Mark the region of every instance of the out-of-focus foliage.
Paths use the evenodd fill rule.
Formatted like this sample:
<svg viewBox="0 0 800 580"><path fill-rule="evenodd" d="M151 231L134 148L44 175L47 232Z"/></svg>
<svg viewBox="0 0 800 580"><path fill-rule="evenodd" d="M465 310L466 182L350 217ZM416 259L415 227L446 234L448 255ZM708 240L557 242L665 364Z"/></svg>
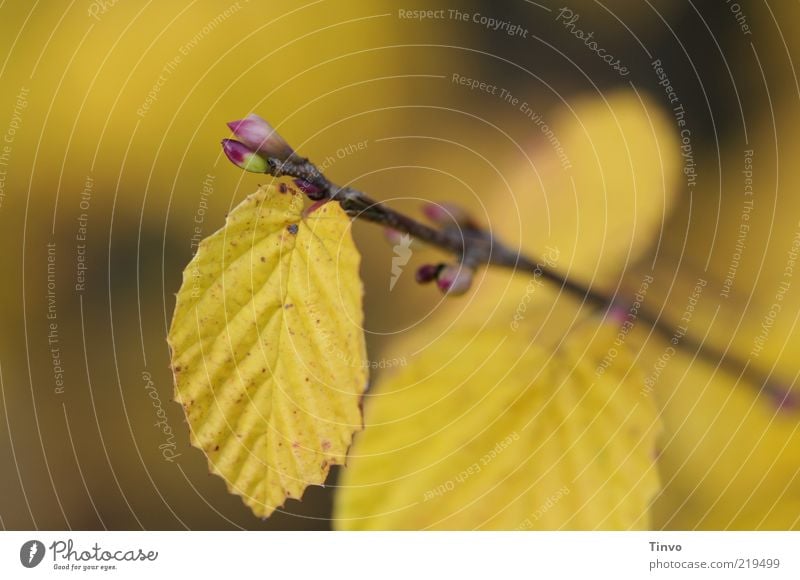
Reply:
<svg viewBox="0 0 800 580"><path fill-rule="evenodd" d="M627 354L618 373L595 375L597 365L613 343L616 330L610 325L597 326L598 319L584 316L567 337L545 336L534 329L549 313L540 308L528 313L531 322L517 332L510 332L508 322L482 325L477 321L465 322L443 335L411 365L382 383L367 405L367 430L358 438L342 478L335 515L341 529L647 529L649 503L660 487L653 461L658 421L652 400L639 397L640 376L630 365ZM571 317L578 305L574 302L561 305L559 317Z"/></svg>
<svg viewBox="0 0 800 580"><path fill-rule="evenodd" d="M648 98L628 89L605 94L600 98L578 98L552 119L552 134L555 139L530 152L530 164L521 166L508 193L492 198L489 212L497 226L497 234L517 243L522 251L534 255L546 253L546 247L559 249L559 270L593 285L608 288L632 262L658 240L665 218L671 210L676 194L675 184L679 161L678 139L674 128L661 109Z"/></svg>

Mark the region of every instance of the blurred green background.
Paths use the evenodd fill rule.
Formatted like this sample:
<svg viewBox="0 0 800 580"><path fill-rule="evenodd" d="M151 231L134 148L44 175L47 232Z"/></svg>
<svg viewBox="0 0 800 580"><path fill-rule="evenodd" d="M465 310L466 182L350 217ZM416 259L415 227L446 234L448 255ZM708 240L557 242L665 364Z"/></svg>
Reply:
<svg viewBox="0 0 800 580"><path fill-rule="evenodd" d="M0 4L0 247L4 282L0 288L0 525L7 529L328 529L336 476L267 521L260 521L208 471L202 454L188 445L188 431L179 406L173 402L166 334L183 268L190 259L195 226L206 236L222 225L225 214L260 182L221 158L219 139L230 135L224 123L255 111L271 121L296 149L322 164L331 180L354 185L410 213L426 200L457 200L504 237L535 255L540 244L559 243L570 275L608 291L638 283L644 270L663 273L655 296L679 317L685 287L704 275L720 293L740 231L745 151L751 150L757 202L729 299L708 299L700 308L709 341L746 356L770 305L800 222L797 163L800 89L792 60L799 55L799 3L699 2L571 1L576 24L630 69L625 76L607 65L557 19L563 4L517 0L502 2L277 1L132 2L128 0L44 2ZM664 494L656 502L656 527L797 527L799 503L796 378L800 341L794 340L800 290L796 281L756 365L785 379L781 397L739 384L698 406L691 387L674 380L681 405L667 391L663 411L679 436L664 447ZM425 320L441 303L433 289L415 286L410 270L390 292L392 249L375 226L355 224L355 237L364 254L366 325L371 360L391 357L393 339ZM677 117L652 63L659 59L686 113L698 181L688 185ZM521 102L550 126L571 161L566 169L546 132L525 114ZM452 81L455 75L497 87L518 102ZM740 509L760 485L775 497L771 505ZM444 18L406 19L400 11L443 10ZM636 212L635 231L620 232L626 212ZM518 27L491 29L476 14ZM755 401L723 412L733 396ZM603 261L619 265L603 278L596 268ZM753 405L764 405L758 422L751 417ZM450 16L453 8L469 15L466 20ZM431 257L420 249L413 265Z"/></svg>

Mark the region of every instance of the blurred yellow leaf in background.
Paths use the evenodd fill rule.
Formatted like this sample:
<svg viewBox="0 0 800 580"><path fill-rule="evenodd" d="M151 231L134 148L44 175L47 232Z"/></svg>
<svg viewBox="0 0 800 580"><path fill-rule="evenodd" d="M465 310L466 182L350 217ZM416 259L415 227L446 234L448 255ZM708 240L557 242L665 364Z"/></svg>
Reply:
<svg viewBox="0 0 800 580"><path fill-rule="evenodd" d="M680 160L676 131L661 107L645 96L631 90L619 89L602 96L577 98L566 108L559 108L553 117L551 130L554 140L537 145L531 155L536 165L521 165L509 193L491 200L490 213L499 225L498 233L511 242L519 243L522 252L542 254L546 245L560 249L561 268L571 276L596 286L611 284L640 255L656 241L676 198L675 184Z"/></svg>
<svg viewBox="0 0 800 580"><path fill-rule="evenodd" d="M488 329L464 324L440 339L412 365L388 379L366 406L367 431L356 442L338 492L335 515L340 529L635 529L648 527L648 506L660 487L653 460L658 421L652 401L639 395L641 376L634 370L598 375L595 368L613 342L617 330L610 325L598 325L598 317L586 317L564 341L532 340L530 334L493 323ZM537 322L546 317L541 310L532 315Z"/></svg>
<svg viewBox="0 0 800 580"><path fill-rule="evenodd" d="M358 273L360 258L350 236L350 221L337 204L327 204L304 217L302 195L288 188L265 187L247 198L230 214L225 227L203 241L184 274L169 339L172 348L177 400L183 405L192 431L192 443L207 454L211 470L225 479L231 492L240 495L258 516L268 516L288 498L299 498L308 485L324 483L331 464L343 464L353 433L361 428L360 398L367 381L366 353L362 328L362 287Z"/></svg>

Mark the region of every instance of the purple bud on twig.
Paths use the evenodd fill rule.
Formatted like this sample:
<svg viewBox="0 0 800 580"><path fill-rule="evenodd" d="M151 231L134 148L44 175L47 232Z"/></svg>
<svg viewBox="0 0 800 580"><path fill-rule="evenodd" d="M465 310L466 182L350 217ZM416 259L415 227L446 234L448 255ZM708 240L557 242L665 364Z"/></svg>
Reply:
<svg viewBox="0 0 800 580"><path fill-rule="evenodd" d="M229 160L243 170L256 173L264 173L268 170L268 165L267 161L244 144L232 139L223 139L222 144L224 152Z"/></svg>
<svg viewBox="0 0 800 580"><path fill-rule="evenodd" d="M415 276L417 283L422 284L426 284L434 281L443 265L426 264L419 267Z"/></svg>
<svg viewBox="0 0 800 580"><path fill-rule="evenodd" d="M400 244L403 237L402 233L392 228L384 228L384 235L386 239L390 244L395 245Z"/></svg>
<svg viewBox="0 0 800 580"><path fill-rule="evenodd" d="M323 193L322 189L312 183L300 178L293 179L293 183L304 193L310 196L314 196Z"/></svg>
<svg viewBox="0 0 800 580"><path fill-rule="evenodd" d="M255 114L250 114L246 118L231 122L227 124L236 137L253 150L266 157L275 158L284 162L294 155L294 151L288 144L274 129L267 121Z"/></svg>
<svg viewBox="0 0 800 580"><path fill-rule="evenodd" d="M762 392L766 394L776 408L782 411L796 411L800 405L800 401L796 393L782 385L780 386L770 383L762 386Z"/></svg>
<svg viewBox="0 0 800 580"><path fill-rule="evenodd" d="M473 270L463 266L447 265L440 270L437 276L437 285L442 292L449 295L461 295L465 293L470 289L473 279Z"/></svg>

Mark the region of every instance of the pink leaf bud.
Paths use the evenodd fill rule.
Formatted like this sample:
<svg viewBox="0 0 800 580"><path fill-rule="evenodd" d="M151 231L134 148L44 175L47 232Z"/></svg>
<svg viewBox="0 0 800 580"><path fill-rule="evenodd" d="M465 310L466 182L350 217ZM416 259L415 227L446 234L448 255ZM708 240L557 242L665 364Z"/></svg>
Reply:
<svg viewBox="0 0 800 580"><path fill-rule="evenodd" d="M422 284L426 284L435 280L442 266L442 265L425 264L419 267L415 276L417 283Z"/></svg>
<svg viewBox="0 0 800 580"><path fill-rule="evenodd" d="M384 235L386 239L390 244L395 245L400 244L402 240L403 234L400 232L392 228L384 228Z"/></svg>
<svg viewBox="0 0 800 580"><path fill-rule="evenodd" d="M254 151L259 153L263 156L285 161L294 155L294 151L288 144L274 129L267 121L255 114L250 114L244 119L231 122L227 124L235 136Z"/></svg>
<svg viewBox="0 0 800 580"><path fill-rule="evenodd" d="M223 149L228 159L243 170L256 173L265 173L268 168L268 162L258 154L254 152L244 144L234 140L228 139L223 139L222 142Z"/></svg>
<svg viewBox="0 0 800 580"><path fill-rule="evenodd" d="M437 285L442 292L449 295L461 295L465 293L470 289L473 279L473 270L467 267L452 265L447 265L439 271L437 278Z"/></svg>

